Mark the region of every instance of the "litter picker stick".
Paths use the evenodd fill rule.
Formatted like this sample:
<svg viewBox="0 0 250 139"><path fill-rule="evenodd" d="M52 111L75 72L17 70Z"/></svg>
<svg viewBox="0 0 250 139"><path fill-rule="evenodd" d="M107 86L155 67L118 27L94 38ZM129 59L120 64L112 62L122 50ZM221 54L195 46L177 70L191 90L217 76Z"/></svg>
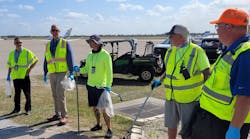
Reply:
<svg viewBox="0 0 250 139"><path fill-rule="evenodd" d="M132 132L132 129L135 124L135 123L143 110L148 100L151 96L153 92L153 90L151 90L148 94L148 95L141 107L135 118L130 127L127 131L127 134L122 138L124 139L128 139Z"/></svg>
<svg viewBox="0 0 250 139"><path fill-rule="evenodd" d="M79 116L79 98L78 87L77 83L78 81L78 77L76 72L76 78L75 76L76 82L75 80L76 88L76 92L77 106L77 120L78 124L77 122L78 126L78 129L77 134L80 134L80 123L79 119L80 121Z"/></svg>
<svg viewBox="0 0 250 139"><path fill-rule="evenodd" d="M112 91L110 91L111 93L119 97L121 102L123 101L121 95Z"/></svg>

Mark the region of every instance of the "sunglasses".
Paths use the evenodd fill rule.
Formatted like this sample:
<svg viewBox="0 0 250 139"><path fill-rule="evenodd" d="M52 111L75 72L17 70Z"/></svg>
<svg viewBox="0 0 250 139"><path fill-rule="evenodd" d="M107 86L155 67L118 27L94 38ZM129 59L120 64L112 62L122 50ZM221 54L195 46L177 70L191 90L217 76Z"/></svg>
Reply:
<svg viewBox="0 0 250 139"><path fill-rule="evenodd" d="M22 42L15 42L15 44L22 44Z"/></svg>
<svg viewBox="0 0 250 139"><path fill-rule="evenodd" d="M59 32L59 30L55 29L50 30L53 32Z"/></svg>

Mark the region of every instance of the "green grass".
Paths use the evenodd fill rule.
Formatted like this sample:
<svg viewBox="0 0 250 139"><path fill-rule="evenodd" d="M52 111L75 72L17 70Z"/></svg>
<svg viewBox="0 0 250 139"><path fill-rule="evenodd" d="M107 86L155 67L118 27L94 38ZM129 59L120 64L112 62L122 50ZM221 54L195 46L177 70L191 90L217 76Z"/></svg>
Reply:
<svg viewBox="0 0 250 139"><path fill-rule="evenodd" d="M20 115L10 119L17 123L27 125L33 125L40 122L44 121L48 117L54 115L54 108L51 91L49 85L45 85L42 80L42 76L33 76L31 78L32 108L32 112L30 116ZM132 100L137 98L146 97L148 92L150 91L150 84L137 81L135 77L130 77L126 75L120 75L116 74L114 80L112 91L121 95L124 101ZM86 130L90 129L96 122L93 113L92 108L88 108L87 93L85 86L86 81L82 81L80 85L78 85L79 96L80 116L80 126L81 130L85 129ZM68 114L69 120L69 125L75 132L77 129L77 117L76 96L76 92L75 90L71 92L66 92ZM126 133L126 131L130 126L131 122L128 118L117 115L111 118L112 127L115 135L121 137ZM11 98L6 98L4 90L5 92L4 86L0 86L0 114L3 115L8 113L12 111L14 107L13 97ZM102 117L102 122L104 126L104 130L97 132L84 132L83 134L87 136L97 136L104 135L106 128L103 118ZM153 97L164 99L165 95L162 85L160 88L154 91ZM25 100L23 93L22 92L21 107L23 112ZM112 99L113 103L118 103L120 99L116 96L113 96ZM45 125L35 126L38 128Z"/></svg>

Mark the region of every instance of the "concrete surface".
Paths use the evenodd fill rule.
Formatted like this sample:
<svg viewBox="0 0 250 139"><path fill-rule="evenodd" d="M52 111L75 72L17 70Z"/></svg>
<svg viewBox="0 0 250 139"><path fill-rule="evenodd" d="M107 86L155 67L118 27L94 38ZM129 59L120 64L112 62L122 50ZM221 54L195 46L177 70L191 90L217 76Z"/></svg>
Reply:
<svg viewBox="0 0 250 139"><path fill-rule="evenodd" d="M56 126L56 123L53 123L47 126L40 128L32 128L25 126L17 124L8 119L4 119L3 117L0 117L0 138L3 139L89 139L91 138L81 135L80 136L75 132L77 131L70 131L71 128L67 126L59 127Z"/></svg>

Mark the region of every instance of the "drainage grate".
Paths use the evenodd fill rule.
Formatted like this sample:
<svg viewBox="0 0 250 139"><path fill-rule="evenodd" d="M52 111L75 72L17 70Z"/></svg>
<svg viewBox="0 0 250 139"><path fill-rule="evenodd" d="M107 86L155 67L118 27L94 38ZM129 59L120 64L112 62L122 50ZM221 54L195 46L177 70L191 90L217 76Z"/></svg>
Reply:
<svg viewBox="0 0 250 139"><path fill-rule="evenodd" d="M143 110L138 118L143 118L141 119L149 118L164 114L164 100L162 100L154 98L150 98L146 104ZM133 118L137 115L141 108L141 107L145 100L145 98L141 98L143 99L134 100L122 103L120 103L119 106L115 106L116 112L126 115Z"/></svg>

